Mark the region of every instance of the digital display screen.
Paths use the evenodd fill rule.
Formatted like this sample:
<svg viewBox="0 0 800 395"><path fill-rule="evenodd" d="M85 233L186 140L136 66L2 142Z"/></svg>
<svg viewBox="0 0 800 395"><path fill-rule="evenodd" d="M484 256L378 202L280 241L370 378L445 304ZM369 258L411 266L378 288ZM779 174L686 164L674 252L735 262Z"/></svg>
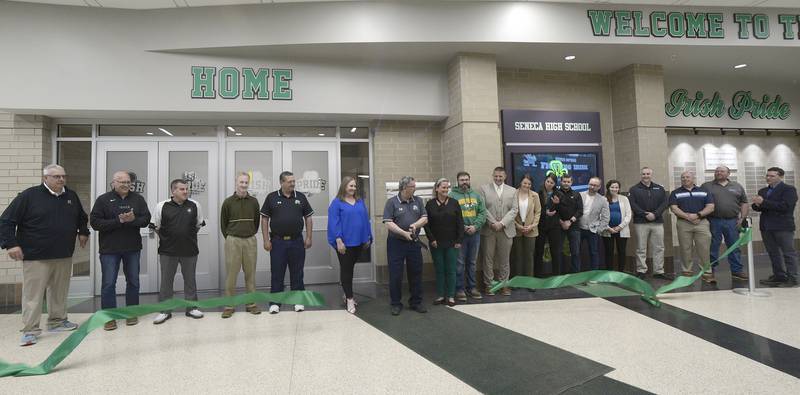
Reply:
<svg viewBox="0 0 800 395"><path fill-rule="evenodd" d="M560 182L561 176L567 174L572 176L573 183L572 188L577 191L584 191L588 189L588 182L591 177L598 175L598 159L596 153L558 153L535 152L531 153L512 153L512 178L514 187L518 187L520 181L525 174L529 174L533 179L534 184L532 189L537 191L541 188L544 178L550 173L555 174Z"/></svg>

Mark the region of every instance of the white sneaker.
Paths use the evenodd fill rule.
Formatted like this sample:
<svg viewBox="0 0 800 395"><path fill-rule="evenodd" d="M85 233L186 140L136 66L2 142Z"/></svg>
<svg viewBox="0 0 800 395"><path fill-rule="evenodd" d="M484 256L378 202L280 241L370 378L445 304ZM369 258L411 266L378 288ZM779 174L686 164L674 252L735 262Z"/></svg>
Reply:
<svg viewBox="0 0 800 395"><path fill-rule="evenodd" d="M347 299L346 304L346 309L349 313L354 314L355 314L356 310L356 305L357 305L354 299Z"/></svg>
<svg viewBox="0 0 800 395"><path fill-rule="evenodd" d="M197 319L203 318L204 314L197 308L192 308L190 311L186 312L186 314L185 315L192 318Z"/></svg>
<svg viewBox="0 0 800 395"><path fill-rule="evenodd" d="M294 307L295 312L301 312L305 310L304 305L300 304L295 304Z"/></svg>
<svg viewBox="0 0 800 395"><path fill-rule="evenodd" d="M279 305L270 305L269 309L269 313L271 314L275 314L279 313L280 309Z"/></svg>
<svg viewBox="0 0 800 395"><path fill-rule="evenodd" d="M155 325L161 324L172 317L171 313L159 313L155 318L153 322Z"/></svg>

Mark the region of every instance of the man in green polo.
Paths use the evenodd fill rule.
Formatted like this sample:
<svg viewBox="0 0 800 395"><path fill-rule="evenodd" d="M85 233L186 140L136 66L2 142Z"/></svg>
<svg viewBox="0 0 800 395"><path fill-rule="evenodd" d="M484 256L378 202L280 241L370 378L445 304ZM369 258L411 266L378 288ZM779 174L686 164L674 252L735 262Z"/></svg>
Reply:
<svg viewBox="0 0 800 395"><path fill-rule="evenodd" d="M255 235L258 230L260 222L260 208L257 199L248 193L250 177L246 172L237 173L235 193L224 201L221 208L221 217L220 221L221 231L225 240L226 279L225 290L225 296L234 296L238 274L240 269L244 271L245 285L248 293L255 292L255 278L257 255L257 243ZM233 306L226 306L223 311L222 318L230 318L236 310ZM246 310L252 314L260 314L260 310L255 303L246 305Z"/></svg>

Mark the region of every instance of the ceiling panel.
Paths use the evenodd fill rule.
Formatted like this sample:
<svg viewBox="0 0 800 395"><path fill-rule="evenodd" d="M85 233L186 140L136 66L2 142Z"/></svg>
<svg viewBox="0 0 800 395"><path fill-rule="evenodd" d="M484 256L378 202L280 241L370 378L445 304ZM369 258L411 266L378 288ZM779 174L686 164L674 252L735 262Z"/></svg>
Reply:
<svg viewBox="0 0 800 395"><path fill-rule="evenodd" d="M175 8L176 4L181 7L187 4L192 7L209 6L217 6L249 4L328 2L339 1L359 1L357 0L29 0L13 0L22 2L85 6L99 4L103 7L111 8L144 9ZM531 0L539 2L584 4L597 6L612 5L659 6L691 6L720 7L797 8L800 4L800 0ZM474 2L474 0L427 0L431 1L460 2ZM420 0L398 0L409 2ZM384 1L382 0L360 0L364 1ZM507 1L505 0L488 0L492 1Z"/></svg>
<svg viewBox="0 0 800 395"><path fill-rule="evenodd" d="M262 3L262 0L184 0L190 7L213 6L235 5L246 4L258 4ZM271 1L267 0L265 1L268 3Z"/></svg>
<svg viewBox="0 0 800 395"><path fill-rule="evenodd" d="M103 7L110 8L140 9L149 9L172 8L177 8L176 3L172 0L134 0L136 1L128 0L94 0Z"/></svg>

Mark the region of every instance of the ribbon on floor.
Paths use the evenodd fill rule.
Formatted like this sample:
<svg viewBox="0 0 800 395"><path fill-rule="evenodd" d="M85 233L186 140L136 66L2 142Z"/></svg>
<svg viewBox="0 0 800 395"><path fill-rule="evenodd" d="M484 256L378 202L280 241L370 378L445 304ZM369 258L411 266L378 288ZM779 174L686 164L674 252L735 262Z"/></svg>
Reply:
<svg viewBox="0 0 800 395"><path fill-rule="evenodd" d="M310 306L321 306L325 305L324 297L317 292L309 291L287 291L276 293L270 293L256 292L228 297L219 297L196 301L189 301L181 299L171 299L155 304L139 305L100 310L96 312L67 337L41 364L32 367L24 364L13 364L0 360L0 377L44 375L49 373L72 352L84 339L90 332L101 327L108 321L139 317L153 313L181 308L199 307L204 309L225 306L233 306L262 302L271 302L285 304L300 304Z"/></svg>
<svg viewBox="0 0 800 395"><path fill-rule="evenodd" d="M496 292L505 287L535 289L548 289L579 285L590 282L611 283L636 292L641 295L642 299L654 306L659 307L661 303L656 296L664 293L690 285L696 281L714 264L727 256L742 245L747 244L752 238L752 228L748 227L740 230L739 239L726 249L724 253L715 260L701 265L701 270L697 273L690 277L682 276L656 290L648 283L631 274L616 271L598 270L555 276L547 278L540 278L525 276L516 276L509 280L495 283L491 289L492 292Z"/></svg>

